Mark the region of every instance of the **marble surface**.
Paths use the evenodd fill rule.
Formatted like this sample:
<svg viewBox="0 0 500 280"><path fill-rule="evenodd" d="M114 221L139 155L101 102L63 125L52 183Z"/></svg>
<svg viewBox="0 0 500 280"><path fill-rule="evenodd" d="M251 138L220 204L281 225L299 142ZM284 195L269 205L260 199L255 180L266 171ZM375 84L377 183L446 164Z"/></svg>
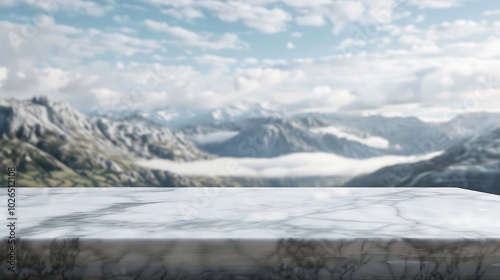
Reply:
<svg viewBox="0 0 500 280"><path fill-rule="evenodd" d="M500 196L453 188L426 189L396 188L192 188L175 189L159 188L109 188L51 189L17 188L17 275L5 269L6 254L0 254L0 279L249 279L500 279ZM6 191L0 195L0 205L6 209ZM5 240L1 248L3 252L8 250ZM5 211L0 211L2 218L6 221Z"/></svg>
<svg viewBox="0 0 500 280"><path fill-rule="evenodd" d="M276 189L258 188L183 188L177 189L155 188L113 188L31 189L17 189L19 236L34 238L54 238L58 237L83 238L253 238L261 239L288 238L447 238L500 238L500 196L453 188L426 189L396 188L283 188ZM6 191L0 195L2 209L6 209Z"/></svg>

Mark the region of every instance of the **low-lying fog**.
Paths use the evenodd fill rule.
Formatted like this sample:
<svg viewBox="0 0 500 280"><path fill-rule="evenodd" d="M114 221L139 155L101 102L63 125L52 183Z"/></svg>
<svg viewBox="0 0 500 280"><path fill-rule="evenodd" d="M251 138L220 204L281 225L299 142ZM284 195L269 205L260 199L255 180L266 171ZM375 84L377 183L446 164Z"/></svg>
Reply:
<svg viewBox="0 0 500 280"><path fill-rule="evenodd" d="M421 160L426 160L441 154L441 152L436 152L430 154L418 156L388 156L376 157L368 159L355 159L345 158L327 153L298 153L272 158L221 158L188 162L176 162L168 160L157 159L153 160L138 160L137 164L149 168L170 171L181 175L190 176L205 176L209 177L216 176L259 177L269 178L286 177L336 176L341 176L352 177L366 173L371 173L383 167L397 164L408 163L414 163Z"/></svg>

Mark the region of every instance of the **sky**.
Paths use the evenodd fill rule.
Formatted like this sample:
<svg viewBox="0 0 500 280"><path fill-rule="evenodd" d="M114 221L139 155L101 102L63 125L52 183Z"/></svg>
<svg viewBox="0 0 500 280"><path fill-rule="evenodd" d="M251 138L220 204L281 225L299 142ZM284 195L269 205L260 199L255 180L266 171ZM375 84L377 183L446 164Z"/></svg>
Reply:
<svg viewBox="0 0 500 280"><path fill-rule="evenodd" d="M0 93L3 98L29 98L35 95L46 95L54 99L68 102L80 110L130 108L151 109L201 110L247 102L259 102L278 109L294 112L312 111L396 115L413 115L428 119L450 118L452 114L474 111L500 111L500 4L493 0L252 0L241 1L189 0L99 0L0 0Z"/></svg>

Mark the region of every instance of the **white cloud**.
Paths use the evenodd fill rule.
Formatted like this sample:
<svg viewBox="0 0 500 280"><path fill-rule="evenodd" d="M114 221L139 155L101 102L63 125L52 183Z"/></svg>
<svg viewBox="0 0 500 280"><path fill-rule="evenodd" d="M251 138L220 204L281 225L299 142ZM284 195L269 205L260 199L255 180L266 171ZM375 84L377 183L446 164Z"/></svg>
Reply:
<svg viewBox="0 0 500 280"><path fill-rule="evenodd" d="M61 1L59 0L49 1L25 0L16 1L17 4L24 3L35 6L41 8L45 11L52 15L56 14L61 10L87 15L100 17L104 15L113 9L113 5L102 5L93 1L81 0Z"/></svg>
<svg viewBox="0 0 500 280"><path fill-rule="evenodd" d="M429 159L440 154L440 152L418 157L408 157L388 156L359 160L340 157L332 154L324 153L297 153L268 159L266 158L219 158L211 160L188 162L176 162L165 160L141 160L136 163L144 167L170 171L182 175L212 176L223 175L270 178L283 177L333 176L355 176L373 172L383 167L398 164L408 163L410 161ZM228 172L228 167L234 167L229 170L232 171Z"/></svg>
<svg viewBox="0 0 500 280"><path fill-rule="evenodd" d="M95 88L90 91L98 101L100 104L104 106L111 105L112 102L120 98L121 94L119 92L106 88Z"/></svg>
<svg viewBox="0 0 500 280"><path fill-rule="evenodd" d="M143 1L155 6L167 6L182 7L186 6L193 5L195 1L191 0L143 0Z"/></svg>
<svg viewBox="0 0 500 280"><path fill-rule="evenodd" d="M376 110L388 105L421 104L425 107L445 106L471 93L478 76L498 72L500 49L500 22L494 23L492 17L481 19L472 17L429 25L417 24L429 16L424 8L456 7L466 1L412 1L408 4L423 8L415 12L415 7L401 6L397 11L390 7L398 4L391 0L372 1L284 0L215 1L211 0L148 0L154 7L143 7L144 11L152 10L167 13L168 22L146 20L144 25L159 33L142 32L141 26L97 29L79 27L77 21L66 24L58 24L50 17L22 47L18 56L14 53L8 37L0 37L0 66L10 73L3 78L2 91L8 96L38 94L53 90L60 93L74 104L88 107L105 103L93 93L105 90L124 95L133 88L137 77L143 75L149 65L142 58L160 61L165 65L173 64L179 66L163 68L162 81L138 106L168 106L191 107L214 106L242 98L253 98L285 103L294 109L357 110ZM295 46L295 40L303 35L289 27L292 21L305 23L308 16L317 17L316 23L310 18L310 25L332 26L335 32L344 32L335 40L321 40L320 44L331 42L329 46L321 49L329 53L322 57L287 57L266 53L266 48L256 45L250 46L240 38L252 40L260 35L266 43L276 37L264 35L287 31L284 38L290 37L288 47ZM203 17L219 17L221 26L227 26L229 31L223 29L200 31L206 20L198 21L196 26L188 20ZM0 32L22 34L23 25L0 20ZM350 32L352 25L373 31L364 38ZM82 13L92 6L76 0L71 9ZM216 70L203 73L197 71L198 64L209 65ZM409 14L409 8L413 8L415 19L405 18L406 26L400 19ZM105 14L112 9L112 5L98 4ZM118 14L114 19L122 23L129 18ZM3 0L0 5L15 6L17 2ZM342 48L358 50L345 57ZM242 24L247 28L237 35L234 26L240 30ZM497 10L489 10L484 15L494 15ZM175 19L188 21L174 25ZM41 7L33 0L22 0ZM306 36L312 40L317 40L317 36ZM305 27L297 30L309 30L313 27ZM317 28L318 34L327 28ZM376 23L377 17L384 23Z"/></svg>
<svg viewBox="0 0 500 280"><path fill-rule="evenodd" d="M206 49L238 49L245 48L246 44L242 42L236 34L228 33L222 34L222 35L204 34L201 35L197 33L184 28L175 26L171 26L164 22L159 22L151 20L146 20L145 23L148 27L156 31L163 32L179 38L181 39L181 44L184 45Z"/></svg>
<svg viewBox="0 0 500 280"><path fill-rule="evenodd" d="M336 48L338 50L342 50L347 49L353 46L356 47L362 47L366 45L367 43L366 41L362 40L358 40L350 38L346 38L348 39L344 39Z"/></svg>
<svg viewBox="0 0 500 280"><path fill-rule="evenodd" d="M331 113L338 111L338 109L356 100L355 96L348 90L334 89L328 85L318 85L313 88L310 94L308 90L308 94L299 98L294 102L290 102L287 106L290 110L297 113L302 112L308 112L315 111Z"/></svg>
<svg viewBox="0 0 500 280"><path fill-rule="evenodd" d="M237 131L217 131L219 132L215 132L206 134L195 135L194 140L197 144L202 145L217 143L223 142L230 139L239 134L239 132Z"/></svg>
<svg viewBox="0 0 500 280"><path fill-rule="evenodd" d="M29 38L25 36L26 27L21 24L6 22L0 22L0 30L6 34L13 34L18 37L19 45L15 49L10 36L0 38L0 42L5 48L2 53L15 53L16 49L23 60L37 60L42 56L45 62L65 66L78 64L85 58L93 58L100 55L111 53L126 56L130 56L140 53L151 53L155 50L159 50L163 48L160 42L154 40L142 39L115 32L113 33L104 32L96 29L78 29L70 26L57 24L50 18L45 24L37 29L33 29ZM12 57L6 56L4 59L14 64L18 57Z"/></svg>
<svg viewBox="0 0 500 280"><path fill-rule="evenodd" d="M489 27L487 22L477 22L470 20L458 20L451 22L445 22L438 25L434 25L429 27L426 35L429 40L436 40L444 38L447 39L451 39L470 36L491 31L491 27Z"/></svg>
<svg viewBox="0 0 500 280"><path fill-rule="evenodd" d="M246 26L257 29L261 32L271 34L280 32L286 30L287 22L291 20L291 16L282 9L276 8L269 9L258 5L251 5L247 3L238 1L231 1L226 5L228 5L227 9L222 9L212 5L206 5L206 8L212 9L213 12L217 13L219 18L224 21L231 22L242 21Z"/></svg>
<svg viewBox="0 0 500 280"><path fill-rule="evenodd" d="M331 3L331 0L310 0L306 1L300 0L284 0L283 2L292 7L299 8L316 7L320 7L325 5Z"/></svg>
<svg viewBox="0 0 500 280"><path fill-rule="evenodd" d="M18 0L0 0L0 7L11 7L15 5Z"/></svg>
<svg viewBox="0 0 500 280"><path fill-rule="evenodd" d="M136 33L136 30L126 27L123 27L119 29L122 33L131 34Z"/></svg>
<svg viewBox="0 0 500 280"><path fill-rule="evenodd" d="M458 6L464 1L462 0L409 0L409 3L417 6L421 8L426 8L441 9L453 7Z"/></svg>
<svg viewBox="0 0 500 280"><path fill-rule="evenodd" d="M500 9L498 10L489 10L484 12L483 14L486 16L499 16L500 14Z"/></svg>
<svg viewBox="0 0 500 280"><path fill-rule="evenodd" d="M194 8L190 7L182 7L184 8L167 9L163 9L160 11L164 14L172 16L178 19L192 19L203 18L204 16L202 12Z"/></svg>
<svg viewBox="0 0 500 280"><path fill-rule="evenodd" d="M316 14L313 13L305 15L296 17L295 19L297 23L297 24L301 25L310 26L321 26L325 25L325 21L323 15L321 14L316 13Z"/></svg>
<svg viewBox="0 0 500 280"><path fill-rule="evenodd" d="M128 22L130 20L128 16L126 15L115 15L114 17L113 15L113 20L118 23L122 23L121 24Z"/></svg>
<svg viewBox="0 0 500 280"><path fill-rule="evenodd" d="M289 49L294 49L295 47L295 45L291 42L287 42L286 46L288 50Z"/></svg>
<svg viewBox="0 0 500 280"><path fill-rule="evenodd" d="M225 65L232 64L236 63L238 61L236 59L223 57L212 55L204 54L204 55L196 57L195 58L196 61L201 64L221 65Z"/></svg>
<svg viewBox="0 0 500 280"><path fill-rule="evenodd" d="M277 69L271 68L252 68L248 69L239 69L236 76L235 81L235 90L242 92L251 92L266 89L272 86L277 85L285 81L291 81L299 79L303 75L301 71L285 71Z"/></svg>
<svg viewBox="0 0 500 280"><path fill-rule="evenodd" d="M205 55L195 57L194 59L197 63L201 64L210 65L215 69L218 71L227 71L230 64L231 65L237 63L237 60L233 58L221 57L220 56L204 54Z"/></svg>
<svg viewBox="0 0 500 280"><path fill-rule="evenodd" d="M399 41L404 44L409 45L414 45L425 44L428 42L416 35L408 34L407 36L406 34L399 37Z"/></svg>
<svg viewBox="0 0 500 280"><path fill-rule="evenodd" d="M114 53L119 54L126 56L130 56L134 55L138 53L150 53L154 50L162 49L161 44L156 41L152 40L145 40L116 33L108 34L110 33L102 33L98 34L100 43L110 51Z"/></svg>
<svg viewBox="0 0 500 280"><path fill-rule="evenodd" d="M8 75L8 69L5 67L0 67L0 90L1 88L4 80L5 81L7 79Z"/></svg>
<svg viewBox="0 0 500 280"><path fill-rule="evenodd" d="M258 59L254 58L245 58L244 61L245 64L251 64L249 65L256 64L258 63Z"/></svg>

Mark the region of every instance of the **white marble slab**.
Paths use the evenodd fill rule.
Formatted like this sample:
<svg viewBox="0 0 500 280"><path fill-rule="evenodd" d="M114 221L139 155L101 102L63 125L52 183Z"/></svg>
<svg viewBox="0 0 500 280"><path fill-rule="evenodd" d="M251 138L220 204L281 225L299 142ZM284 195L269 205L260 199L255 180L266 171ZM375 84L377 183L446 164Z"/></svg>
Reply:
<svg viewBox="0 0 500 280"><path fill-rule="evenodd" d="M159 280L216 279L220 280L347 279L478 279L499 280L500 274L500 197L477 192L451 188L428 189L390 188L191 188L174 189L162 188L108 188L50 189L18 188L16 200L16 248L19 259L17 263L18 276L6 269L7 254L0 254L0 279L136 279ZM0 195L1 207L6 207L7 197L5 192ZM0 247L3 253L8 251L8 244L4 241ZM1 217L7 220L5 212L0 211Z"/></svg>
<svg viewBox="0 0 500 280"><path fill-rule="evenodd" d="M453 188L426 189L422 188L238 188L103 188L53 189L17 188L18 236L29 238L166 238L170 239L181 238L238 238L268 239L283 238L427 238L431 239L462 238L500 238L500 196ZM6 191L0 194L1 208L6 209ZM3 218L7 211L0 211Z"/></svg>

